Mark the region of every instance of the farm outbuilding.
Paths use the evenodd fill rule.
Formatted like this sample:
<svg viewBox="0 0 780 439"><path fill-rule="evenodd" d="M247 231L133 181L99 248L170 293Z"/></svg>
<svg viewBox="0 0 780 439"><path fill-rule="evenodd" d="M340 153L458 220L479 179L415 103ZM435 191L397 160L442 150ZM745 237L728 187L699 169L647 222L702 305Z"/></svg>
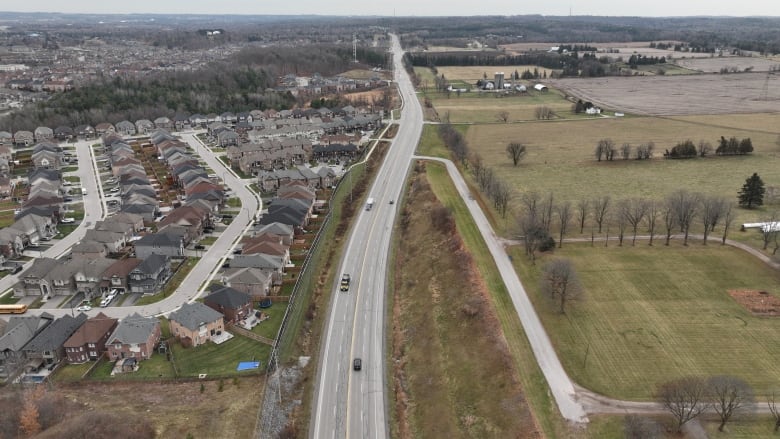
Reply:
<svg viewBox="0 0 780 439"><path fill-rule="evenodd" d="M548 87L542 84L536 84L534 87L535 90L542 92L546 92L548 91Z"/></svg>

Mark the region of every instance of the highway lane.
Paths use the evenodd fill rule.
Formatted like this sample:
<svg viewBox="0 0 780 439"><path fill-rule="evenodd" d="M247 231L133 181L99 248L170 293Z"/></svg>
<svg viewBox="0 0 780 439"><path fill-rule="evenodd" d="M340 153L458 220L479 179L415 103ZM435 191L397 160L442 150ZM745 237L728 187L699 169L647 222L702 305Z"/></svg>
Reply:
<svg viewBox="0 0 780 439"><path fill-rule="evenodd" d="M248 182L240 179L231 171L209 150L200 143L193 133L180 133L182 140L188 143L204 160L212 169L224 176L226 185L233 189L234 193L242 202L240 213L235 215L232 222L203 255L191 272L171 295L156 303L142 306L95 308L86 313L91 317L101 312L111 317L122 318L136 312L142 315L158 315L167 314L177 309L184 303L194 301L201 293L200 288L213 278L224 257L231 254L239 237L252 226L255 216L260 212L260 201L247 187ZM88 149L79 147L79 171L88 193L85 212L85 219L78 229L46 251L45 256L55 257L65 252L83 237L87 229L94 226L94 222L100 219L103 212L94 173L88 174L96 168L96 163L86 157L82 158L81 153L89 154ZM57 317L74 313L70 307L56 309L30 309L27 314L38 314L44 311ZM6 289L16 283L17 276L7 276L0 280L0 286L8 283ZM91 162L93 167L83 165Z"/></svg>
<svg viewBox="0 0 780 439"><path fill-rule="evenodd" d="M353 278L349 292L339 292L337 284L333 286L335 291L331 302L324 343L321 349L319 372L311 434L313 438L388 438L386 412L387 396L385 378L384 340L387 264L398 199L402 191L412 156L422 131L422 112L410 79L401 62L402 52L398 39L393 35L393 44L395 79L404 102L399 130L367 196L375 200L375 206L369 211L362 206L350 235L340 267L339 278L342 273L349 273ZM354 371L352 365L353 358L362 358L362 371Z"/></svg>

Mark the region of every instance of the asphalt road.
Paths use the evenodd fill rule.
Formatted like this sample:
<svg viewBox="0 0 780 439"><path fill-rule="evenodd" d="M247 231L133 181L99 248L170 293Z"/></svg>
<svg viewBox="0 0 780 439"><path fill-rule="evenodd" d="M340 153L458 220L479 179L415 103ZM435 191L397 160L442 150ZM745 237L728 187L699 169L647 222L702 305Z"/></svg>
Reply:
<svg viewBox="0 0 780 439"><path fill-rule="evenodd" d="M233 221L203 255L191 272L171 295L152 305L94 308L87 313L90 317L102 312L110 317L121 318L136 312L142 315L158 315L167 314L177 309L184 303L194 301L200 294L200 288L215 275L216 271L221 265L223 257L231 254L236 242L251 226L260 209L260 201L247 187L248 181L242 181L196 139L194 133L180 133L183 141L187 142L205 161L213 170L224 177L226 185L233 190L233 196L239 197L243 203L239 214L234 215ZM55 257L67 252L69 248L83 238L88 228L93 228L95 221L102 218L103 202L99 196L94 170L96 166L87 147L82 147L80 143L77 148L79 159L79 175L88 194L85 200L85 219L75 231L43 252L44 256ZM28 314L39 314L45 311L57 317L75 312L70 308L46 309L29 309ZM0 279L0 292L16 284L18 277L14 275ZM84 166L90 162L94 166Z"/></svg>
<svg viewBox="0 0 780 439"><path fill-rule="evenodd" d="M324 343L321 349L314 413L310 430L312 438L388 438L386 399L384 337L388 252L390 248L398 198L405 182L410 162L422 131L422 111L409 77L401 63L402 51L397 38L393 35L393 45L395 78L404 101L399 130L367 196L376 200L371 211L362 206L352 230L345 251L331 302ZM339 292L338 281L343 273L351 274L352 282L348 292ZM362 359L362 371L353 371L353 361L356 357Z"/></svg>

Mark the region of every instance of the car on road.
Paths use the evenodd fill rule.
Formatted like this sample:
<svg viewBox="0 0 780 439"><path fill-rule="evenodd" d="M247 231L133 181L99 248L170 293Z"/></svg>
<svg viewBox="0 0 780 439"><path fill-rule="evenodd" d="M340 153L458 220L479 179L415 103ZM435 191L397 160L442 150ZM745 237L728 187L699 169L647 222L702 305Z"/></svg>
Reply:
<svg viewBox="0 0 780 439"><path fill-rule="evenodd" d="M390 205L394 204L394 200L391 199L389 202L389 204L392 204Z"/></svg>
<svg viewBox="0 0 780 439"><path fill-rule="evenodd" d="M343 291L348 291L350 286L351 280L351 278L349 274L345 273L342 276L340 286L340 290Z"/></svg>
<svg viewBox="0 0 780 439"><path fill-rule="evenodd" d="M353 361L353 370L358 371L360 371L362 368L362 362L361 358L355 358Z"/></svg>
<svg viewBox="0 0 780 439"><path fill-rule="evenodd" d="M77 311L82 312L86 312L91 310L92 308L91 306L87 304L83 304L77 308Z"/></svg>

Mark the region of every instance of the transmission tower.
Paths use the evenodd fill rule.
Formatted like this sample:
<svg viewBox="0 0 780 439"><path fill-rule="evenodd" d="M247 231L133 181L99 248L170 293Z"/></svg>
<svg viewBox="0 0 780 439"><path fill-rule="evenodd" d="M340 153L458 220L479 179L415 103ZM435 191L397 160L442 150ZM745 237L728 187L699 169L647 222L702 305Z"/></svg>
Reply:
<svg viewBox="0 0 780 439"><path fill-rule="evenodd" d="M353 62L356 63L358 62L357 57L357 40L356 33L354 33L353 36Z"/></svg>

